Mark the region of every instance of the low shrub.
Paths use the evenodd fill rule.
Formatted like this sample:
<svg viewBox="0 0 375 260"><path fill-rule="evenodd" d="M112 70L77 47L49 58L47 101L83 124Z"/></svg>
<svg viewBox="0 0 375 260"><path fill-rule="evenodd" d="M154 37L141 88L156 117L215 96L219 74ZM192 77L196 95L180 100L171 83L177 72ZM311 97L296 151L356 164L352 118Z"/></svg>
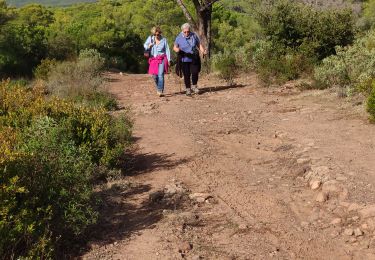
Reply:
<svg viewBox="0 0 375 260"><path fill-rule="evenodd" d="M104 58L101 57L100 53L95 50L83 50L76 61L67 61L58 63L49 70L47 83L48 91L54 95L64 98L73 99L77 97L81 97L88 100L97 92L103 81L101 74L104 64Z"/></svg>
<svg viewBox="0 0 375 260"><path fill-rule="evenodd" d="M322 64L315 69L314 77L320 86L325 87L339 86L348 89L350 93L357 92L368 94L372 91L372 83L375 78L375 31L372 31L365 36L358 39L355 42L352 46L344 48L338 47L336 51L337 55L330 56L322 61Z"/></svg>
<svg viewBox="0 0 375 260"><path fill-rule="evenodd" d="M372 90L368 98L367 103L367 110L370 115L370 120L375 123L375 81L374 79L372 86Z"/></svg>
<svg viewBox="0 0 375 260"><path fill-rule="evenodd" d="M255 68L265 82L270 82L274 81L279 82L295 79L305 74L309 75L313 73L313 69L314 65L324 58L335 53L335 46L345 46L352 43L355 34L353 14L351 10L342 9L338 10L334 9L315 9L313 6L287 0L273 0L269 1L264 1L258 6L256 14L257 20L263 29L265 35L264 39L256 41L254 45L253 58Z"/></svg>
<svg viewBox="0 0 375 260"><path fill-rule="evenodd" d="M47 80L50 73L52 69L56 66L57 62L55 59L43 59L39 65L35 68L34 73L34 77L37 79Z"/></svg>
<svg viewBox="0 0 375 260"><path fill-rule="evenodd" d="M235 77L239 72L239 67L236 61L236 57L235 57L234 53L227 51L223 52L220 52L212 57L212 63L214 71L216 71L221 78L225 80L228 84L232 85Z"/></svg>
<svg viewBox="0 0 375 260"><path fill-rule="evenodd" d="M118 109L118 105L117 101L114 96L107 92L103 90L99 90L97 91L92 93L85 96L79 95L81 96L76 96L72 99L75 101L94 107L98 107L102 106L103 107L107 110L113 111Z"/></svg>
<svg viewBox="0 0 375 260"><path fill-rule="evenodd" d="M114 118L101 106L95 108L53 97L45 97L45 90L41 87L28 88L12 85L8 82L0 82L0 225L0 255L6 258L53 258L58 247L85 231L86 227L95 222L97 217L92 194L92 186L96 176L95 172L98 168L102 174L118 164L119 158L130 143L131 131L131 122L126 114Z"/></svg>
<svg viewBox="0 0 375 260"><path fill-rule="evenodd" d="M335 46L345 46L353 42L355 33L354 20L352 10L348 9L315 9L312 5L308 5L294 1L284 0L274 0L270 1L264 1L257 10L257 20L264 30L264 32L271 42L282 45L285 48L290 48L308 53L314 56L320 60L335 53Z"/></svg>
<svg viewBox="0 0 375 260"><path fill-rule="evenodd" d="M0 254L4 256L23 255L35 258L50 258L53 253L53 245L65 241L71 236L81 234L87 226L95 222L97 215L91 205L92 191L89 179L94 168L88 153L78 147L64 135L65 128L60 126L52 119L47 116L34 120L22 133L15 150L19 155L0 164L2 187L0 194L2 210L0 221Z"/></svg>
<svg viewBox="0 0 375 260"><path fill-rule="evenodd" d="M102 76L102 72L104 65L104 59L98 51L91 49L81 51L77 61L70 61L58 62L55 60L46 59L42 61L40 65L35 69L34 74L37 79L40 79L46 82L48 92L52 95L71 100L93 106L103 106L109 110L113 110L117 109L117 103L115 98L105 91L102 87L104 80Z"/></svg>
<svg viewBox="0 0 375 260"><path fill-rule="evenodd" d="M267 83L271 83L274 81L277 83L281 83L290 80L296 79L304 74L308 74L312 71L314 60L300 52L290 49L285 49L281 46L270 41L259 40L254 47L253 56L252 58L255 69L263 81Z"/></svg>
<svg viewBox="0 0 375 260"><path fill-rule="evenodd" d="M212 57L211 64L213 69L219 76L221 78L228 82L228 84L233 84L234 78L241 72L249 72L252 68L251 54L252 54L251 48L243 46L238 48L234 51L229 49L227 49L222 52L215 53Z"/></svg>
<svg viewBox="0 0 375 260"><path fill-rule="evenodd" d="M364 29L374 28L375 26L375 19L374 15L375 11L375 0L368 0L363 3L363 14L362 21Z"/></svg>

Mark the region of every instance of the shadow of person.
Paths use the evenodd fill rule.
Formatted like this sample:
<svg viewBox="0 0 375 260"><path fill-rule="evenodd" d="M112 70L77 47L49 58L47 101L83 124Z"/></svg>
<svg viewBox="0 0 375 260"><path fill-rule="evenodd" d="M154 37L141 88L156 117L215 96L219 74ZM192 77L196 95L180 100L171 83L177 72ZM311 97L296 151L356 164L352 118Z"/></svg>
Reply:
<svg viewBox="0 0 375 260"><path fill-rule="evenodd" d="M172 158L176 155L174 153L170 154L156 153L147 153L133 152L124 156L126 156L121 167L123 175L130 176L135 176L155 171L162 170L169 170L174 168L182 164L189 162L190 158L179 158L181 159Z"/></svg>
<svg viewBox="0 0 375 260"><path fill-rule="evenodd" d="M209 92L215 92L222 91L230 89L242 88L247 86L248 85L240 84L234 84L230 85L214 86L199 88L200 94L203 94ZM170 96L176 95L185 94L185 92L184 90L182 91L175 92L170 94Z"/></svg>

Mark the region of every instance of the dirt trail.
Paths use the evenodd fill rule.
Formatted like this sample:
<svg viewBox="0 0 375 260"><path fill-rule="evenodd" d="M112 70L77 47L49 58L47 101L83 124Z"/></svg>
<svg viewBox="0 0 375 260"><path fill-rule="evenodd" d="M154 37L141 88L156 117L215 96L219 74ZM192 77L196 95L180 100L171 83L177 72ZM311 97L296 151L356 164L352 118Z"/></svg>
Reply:
<svg viewBox="0 0 375 260"><path fill-rule="evenodd" d="M132 157L131 172L125 179L109 183L107 189L103 191L105 215L89 243L91 249L84 255L84 259L318 259L375 259L375 194L373 190L375 183L375 127L367 122L362 106L336 97L334 93L327 91L300 91L291 84L276 88L261 88L254 75L244 76L238 79L236 87L228 87L213 78L204 78L201 82L204 94L190 98L179 93L181 82L170 74L166 80L167 97L158 98L153 88L152 81L147 75L128 75L110 74L111 81L109 89L118 99L121 105L131 105L135 121L135 138L138 149Z"/></svg>

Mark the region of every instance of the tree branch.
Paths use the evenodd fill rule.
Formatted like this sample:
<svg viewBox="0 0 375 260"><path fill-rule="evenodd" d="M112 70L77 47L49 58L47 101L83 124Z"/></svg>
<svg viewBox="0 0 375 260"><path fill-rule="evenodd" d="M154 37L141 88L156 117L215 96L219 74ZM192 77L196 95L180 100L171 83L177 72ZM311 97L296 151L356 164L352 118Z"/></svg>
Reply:
<svg viewBox="0 0 375 260"><path fill-rule="evenodd" d="M201 12L205 11L216 2L220 0L212 0L210 1L204 5L200 7L199 11Z"/></svg>
<svg viewBox="0 0 375 260"><path fill-rule="evenodd" d="M176 0L178 4L182 9L185 16L190 23L194 26L196 26L196 23L188 10L182 1L183 0Z"/></svg>

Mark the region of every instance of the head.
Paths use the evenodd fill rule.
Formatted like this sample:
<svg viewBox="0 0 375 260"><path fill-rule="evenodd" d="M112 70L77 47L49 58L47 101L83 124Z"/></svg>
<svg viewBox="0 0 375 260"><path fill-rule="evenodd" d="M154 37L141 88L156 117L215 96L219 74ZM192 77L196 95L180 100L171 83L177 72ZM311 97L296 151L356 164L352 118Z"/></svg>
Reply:
<svg viewBox="0 0 375 260"><path fill-rule="evenodd" d="M161 28L158 26L156 26L152 28L151 31L152 35L154 35L156 37L160 37L162 33Z"/></svg>
<svg viewBox="0 0 375 260"><path fill-rule="evenodd" d="M181 28L182 32L184 36L188 36L190 34L191 28L190 24L188 23L186 23L182 25Z"/></svg>

